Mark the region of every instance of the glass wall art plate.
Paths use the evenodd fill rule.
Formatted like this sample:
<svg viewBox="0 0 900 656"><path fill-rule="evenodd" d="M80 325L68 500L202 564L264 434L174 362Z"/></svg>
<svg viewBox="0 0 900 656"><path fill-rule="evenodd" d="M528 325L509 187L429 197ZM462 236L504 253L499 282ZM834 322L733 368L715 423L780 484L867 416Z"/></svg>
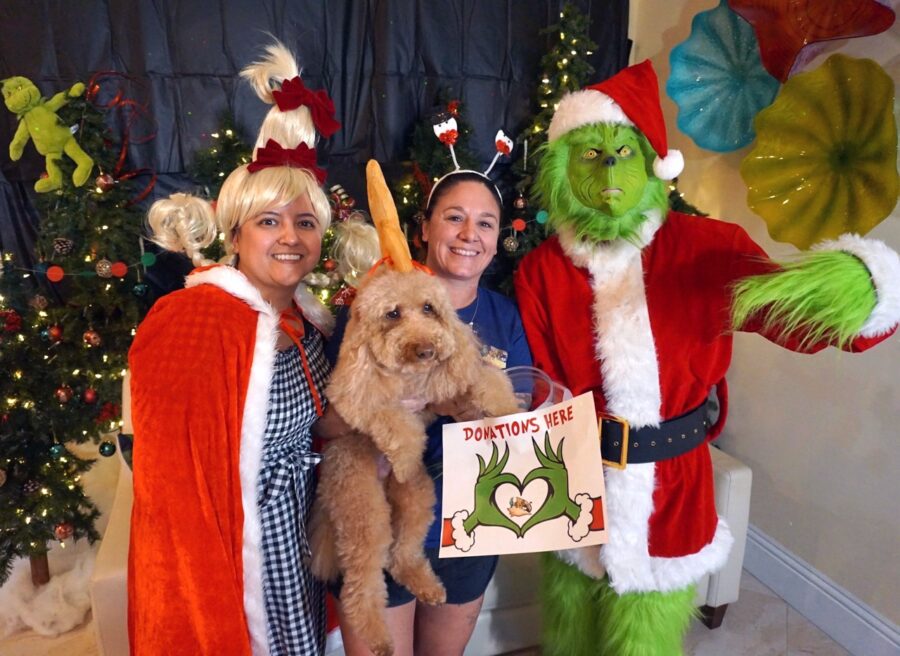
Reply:
<svg viewBox="0 0 900 656"><path fill-rule="evenodd" d="M900 180L897 170L897 128L893 113L894 83L885 71L872 60L852 58L838 54L830 56L817 70L795 75L785 83L773 104L759 113L755 119L756 143L740 166L742 178L748 186L748 206L764 219L772 239L793 244L803 249L819 240L836 237L845 232L867 233L890 213L897 203Z"/></svg>
<svg viewBox="0 0 900 656"><path fill-rule="evenodd" d="M712 151L725 152L736 150L752 142L754 137L753 119L759 110L769 105L775 97L779 84L762 66L755 34L749 24L728 8L727 0L723 0L717 8L697 14L693 19L690 37L672 50L670 57L671 72L665 90L679 107L677 126L699 146Z"/></svg>
<svg viewBox="0 0 900 656"><path fill-rule="evenodd" d="M788 78L797 55L808 43L872 35L885 31L893 24L895 16L893 11L875 0L729 0L730 7L752 25L758 39L763 65L773 76L782 81Z"/></svg>

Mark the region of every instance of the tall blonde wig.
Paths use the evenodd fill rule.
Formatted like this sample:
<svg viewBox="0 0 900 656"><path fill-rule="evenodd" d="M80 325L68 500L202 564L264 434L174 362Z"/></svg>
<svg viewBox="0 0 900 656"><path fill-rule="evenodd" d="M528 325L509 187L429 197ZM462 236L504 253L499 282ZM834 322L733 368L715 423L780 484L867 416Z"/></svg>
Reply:
<svg viewBox="0 0 900 656"><path fill-rule="evenodd" d="M197 265L205 264L201 251L215 239L217 232L225 234L225 252L231 257L233 236L243 223L266 210L283 206L304 195L309 197L319 224L320 237L330 225L331 211L327 197L310 170L285 166L271 167L250 173L244 165L234 170L223 183L214 212L212 205L203 199L180 193L153 203L148 216L151 240L167 250L185 253ZM266 116L260 129L254 152L272 138L285 148L294 148L303 143L312 149L315 145L316 133L310 112L305 106L285 112L273 106ZM272 83L280 85L283 81L297 76L299 72L294 55L278 41L266 47L266 57L247 66L240 72L263 102L274 105Z"/></svg>

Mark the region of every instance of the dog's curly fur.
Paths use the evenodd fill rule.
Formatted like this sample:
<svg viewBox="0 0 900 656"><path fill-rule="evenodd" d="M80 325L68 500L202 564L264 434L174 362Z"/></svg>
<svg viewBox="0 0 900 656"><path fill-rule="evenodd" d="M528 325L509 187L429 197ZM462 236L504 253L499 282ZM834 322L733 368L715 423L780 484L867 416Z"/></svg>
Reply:
<svg viewBox="0 0 900 656"><path fill-rule="evenodd" d="M452 401L480 410L489 417L519 412L510 382L500 370L482 362L475 335L458 317L440 280L421 271L401 273L384 268L369 275L360 286L327 392L328 400L356 433L336 438L326 444L310 526L313 573L325 580L343 576L341 600L344 619L377 655L392 654L393 646L383 616L387 595L382 570L386 570L420 600L434 605L445 602L445 590L422 552L423 541L433 517L434 488L422 460L426 439L425 427L435 417L426 411L406 408L403 401L416 400L415 406ZM377 474L380 454L385 454L393 471L382 482Z"/></svg>

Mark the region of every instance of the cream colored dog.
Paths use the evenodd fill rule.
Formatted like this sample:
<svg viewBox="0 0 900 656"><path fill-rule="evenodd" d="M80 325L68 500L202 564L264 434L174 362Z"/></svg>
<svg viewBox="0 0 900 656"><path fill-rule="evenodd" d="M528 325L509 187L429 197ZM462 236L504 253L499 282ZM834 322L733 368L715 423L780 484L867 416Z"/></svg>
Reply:
<svg viewBox="0 0 900 656"><path fill-rule="evenodd" d="M356 432L327 442L310 526L313 573L324 579L344 578L340 596L344 620L378 656L393 653L393 645L383 617L387 596L383 568L424 603L439 604L445 601L445 590L424 555L422 543L433 518L434 488L422 460L426 439L425 427L434 417L425 406L451 402L493 417L520 411L508 379L502 371L483 362L472 330L459 320L439 279L417 269L406 273L382 268L367 277L359 289L327 394L331 405ZM391 473L382 480L377 470L382 453L391 465Z"/></svg>

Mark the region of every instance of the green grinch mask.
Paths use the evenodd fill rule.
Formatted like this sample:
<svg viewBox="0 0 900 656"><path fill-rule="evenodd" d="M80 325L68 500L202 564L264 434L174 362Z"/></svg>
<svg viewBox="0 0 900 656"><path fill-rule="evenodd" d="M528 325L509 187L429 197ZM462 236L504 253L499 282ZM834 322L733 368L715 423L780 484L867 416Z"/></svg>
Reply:
<svg viewBox="0 0 900 656"><path fill-rule="evenodd" d="M546 146L537 181L539 200L549 211L552 227L566 225L574 229L577 238L599 243L617 239L634 240L647 211L657 208L664 216L668 206L664 183L653 175L652 164L655 153L646 138L635 127L613 124L597 123L574 129Z"/></svg>
<svg viewBox="0 0 900 656"><path fill-rule="evenodd" d="M585 132L578 131L570 141L567 174L573 194L579 202L613 217L622 217L639 203L648 180L648 170L638 134L632 128L614 125L598 125L596 129Z"/></svg>

